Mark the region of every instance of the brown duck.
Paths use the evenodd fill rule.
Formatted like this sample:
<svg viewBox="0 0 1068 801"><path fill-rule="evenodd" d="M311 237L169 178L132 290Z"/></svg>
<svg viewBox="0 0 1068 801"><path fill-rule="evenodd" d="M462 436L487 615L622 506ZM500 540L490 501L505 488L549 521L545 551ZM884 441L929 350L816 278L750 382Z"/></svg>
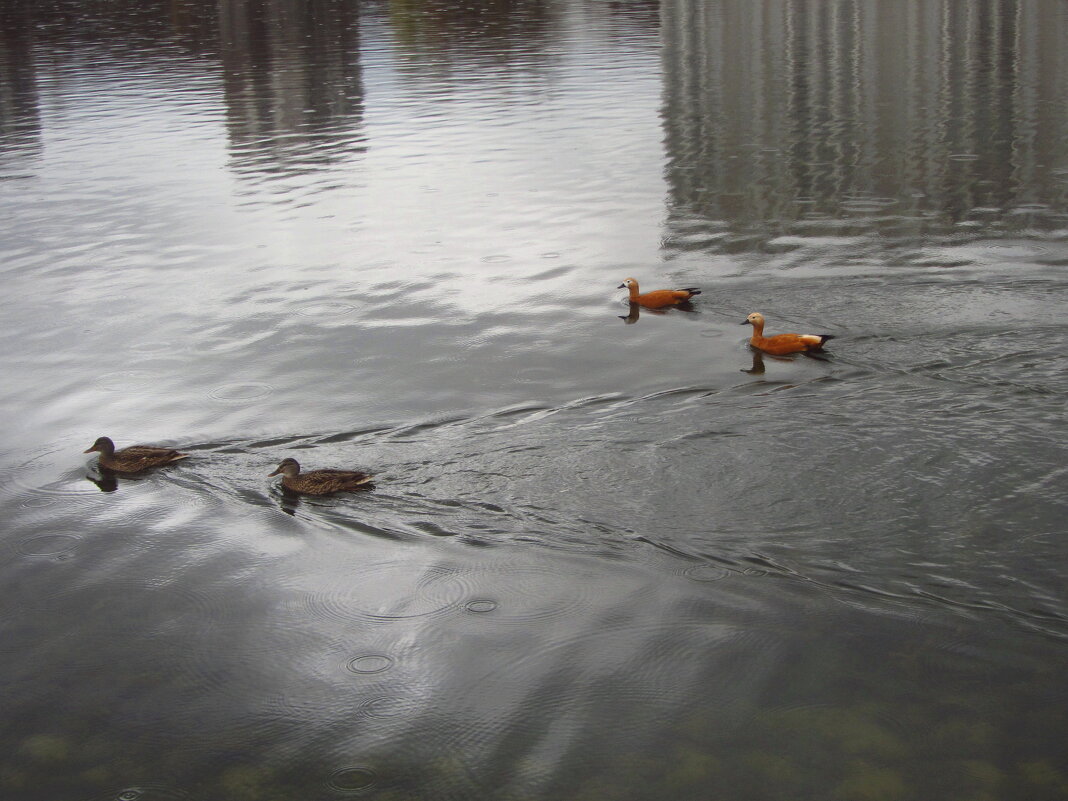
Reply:
<svg viewBox="0 0 1068 801"><path fill-rule="evenodd" d="M779 334L768 337L763 336L765 320L761 313L751 313L741 325L752 325L754 329L750 341L751 346L772 355L782 355L800 352L822 351L825 342L835 337L828 334L821 335L788 333Z"/></svg>
<svg viewBox="0 0 1068 801"><path fill-rule="evenodd" d="M177 461L189 456L174 449L155 446L135 445L117 451L112 440L105 436L97 439L84 453L99 452L99 465L108 470L120 473L135 473Z"/></svg>
<svg viewBox="0 0 1068 801"><path fill-rule="evenodd" d="M656 290L645 293L639 293L639 284L635 278L626 278L618 288L625 288L629 290L629 302L641 305L647 308L657 309L685 303L696 295L701 294L701 290L695 287L679 289Z"/></svg>
<svg viewBox="0 0 1068 801"><path fill-rule="evenodd" d="M352 491L367 487L374 477L365 472L331 469L320 469L301 474L299 462L292 458L286 458L281 461L278 466L268 477L282 474L282 486L290 491L310 495L326 495L338 492Z"/></svg>

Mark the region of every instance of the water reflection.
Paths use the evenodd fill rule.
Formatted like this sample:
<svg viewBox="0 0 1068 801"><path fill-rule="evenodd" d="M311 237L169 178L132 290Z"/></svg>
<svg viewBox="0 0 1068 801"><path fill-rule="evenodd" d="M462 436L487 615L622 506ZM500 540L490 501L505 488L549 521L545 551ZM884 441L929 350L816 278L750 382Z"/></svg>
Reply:
<svg viewBox="0 0 1068 801"><path fill-rule="evenodd" d="M652 309L636 303L628 303L628 314L618 316L628 325L637 323L643 314L662 316L667 315L675 311L693 313L697 311L693 303L686 301L663 309Z"/></svg>
<svg viewBox="0 0 1068 801"><path fill-rule="evenodd" d="M117 491L119 482L116 474L110 471L101 470L98 476L92 473L88 473L85 478L100 489L103 493L111 493Z"/></svg>
<svg viewBox="0 0 1068 801"><path fill-rule="evenodd" d="M213 53L216 40L214 20L217 0L145 0L141 3L130 0L54 0L44 3L15 0L3 5L0 16L6 26L16 26L19 18L32 20L32 26L27 30L33 43L64 47L74 42L104 44L111 50L133 52L144 48L147 43L174 43L190 53Z"/></svg>
<svg viewBox="0 0 1068 801"><path fill-rule="evenodd" d="M741 372L753 375L764 375L766 371L765 359L776 362L790 363L800 359L808 359L821 362L831 362L829 354L824 353L802 352L785 356L766 353L748 345L752 358L751 367L739 369Z"/></svg>
<svg viewBox="0 0 1068 801"><path fill-rule="evenodd" d="M4 76L0 83L0 171L6 171L7 164L13 153L25 158L38 152L40 148L40 122L38 108L38 91L35 78L35 65L32 45L33 17L24 3L0 5L0 72ZM12 177L0 172L0 179Z"/></svg>
<svg viewBox="0 0 1068 801"><path fill-rule="evenodd" d="M296 516L296 513L301 504L301 496L282 487L277 489L272 489L272 494L277 502L281 511L291 516Z"/></svg>
<svg viewBox="0 0 1068 801"><path fill-rule="evenodd" d="M779 234L916 233L952 230L953 225L973 221L1008 228L1064 225L1068 191L1055 170L1068 164L1068 104L1061 89L1068 80L1068 59L1064 55L1068 24L1061 2L986 0L977 3L832 0L813 3L773 0L755 6L745 0L663 0L664 121L674 247L743 250L760 246Z"/></svg>
<svg viewBox="0 0 1068 801"><path fill-rule="evenodd" d="M907 67L875 64L865 14L914 27L896 41L938 41L971 10L836 2L665 4L665 20L692 13L658 48L656 5L553 0L464 7L436 3L68 2L69 15L41 14L27 32L24 102L8 104L40 141L42 181L10 182L4 204L4 408L14 421L0 459L6 533L0 539L0 688L6 701L0 795L13 798L304 798L366 793L384 798L706 798L729 786L732 798L1045 798L1063 777L1065 612L1063 408L1068 364L1049 344L1063 333L1065 244L1034 232L998 242L998 223L1054 219L1059 201L1038 182L1019 219L991 207L982 241L923 242L924 265L897 275L881 262L891 237L856 237L799 276L788 250L818 233L905 233L950 222L907 193L900 164L966 206L977 189L1004 203L1031 192L1014 163L992 163L1008 133L987 130L992 156L947 131L915 144L876 99L912 108L884 85ZM87 427L194 442L198 465L108 490L77 458ZM618 306L608 287L659 258L666 188L672 249L700 252L700 264L667 273L708 282L693 314L654 318ZM265 479L279 452L308 448L324 463L385 465L381 489L363 498L289 499ZM747 352L738 321L754 307L814 331L841 324L844 342L830 364ZM1059 54L1032 46L1015 5L1020 87L1063 74ZM738 275L740 259L706 253L757 247L770 275ZM935 99L952 84L939 70L913 77ZM261 182L269 203L233 199L234 171L245 191ZM280 201L283 182L305 191L305 211ZM1009 101L988 111L993 123L1023 113ZM994 81L1013 71L987 58ZM662 122L671 160L663 181ZM979 113L947 96L954 115ZM732 61L707 43L720 35Z"/></svg>
<svg viewBox="0 0 1068 801"><path fill-rule="evenodd" d="M103 493L115 493L123 483L139 483L151 480L151 475L147 473L142 474L118 473L99 465L93 465L84 476L86 480L97 487Z"/></svg>
<svg viewBox="0 0 1068 801"><path fill-rule="evenodd" d="M297 174L331 165L365 149L362 135L363 95L359 62L358 3L327 0L222 0L218 7L220 46L232 165L239 174L272 176Z"/></svg>
<svg viewBox="0 0 1068 801"><path fill-rule="evenodd" d="M243 177L272 178L318 170L363 151L363 91L359 61L358 0L172 0L154 3L77 3L60 1L40 8L19 2L0 10L0 59L5 75L0 84L0 152L38 146L41 88L56 84L56 71L76 68L60 56L77 45L99 48L84 66L103 72L106 59L126 59L126 70L137 76L156 63L161 81L171 78L164 70L174 68L174 46L194 57L188 79L212 78L221 64L223 97L232 168Z"/></svg>
<svg viewBox="0 0 1068 801"><path fill-rule="evenodd" d="M751 349L752 361L751 367L747 369L742 368L741 372L756 375L763 375L766 370L764 362L764 357L763 353L755 349ZM786 360L785 357L769 357L779 360Z"/></svg>
<svg viewBox="0 0 1068 801"><path fill-rule="evenodd" d="M509 62L516 53L526 52L545 42L554 21L551 4L545 0L498 0L472 5L450 3L445 0L391 0L388 5L388 20L393 33L404 52L415 57L432 55L439 59L450 54L470 56L479 61L484 59L500 64Z"/></svg>

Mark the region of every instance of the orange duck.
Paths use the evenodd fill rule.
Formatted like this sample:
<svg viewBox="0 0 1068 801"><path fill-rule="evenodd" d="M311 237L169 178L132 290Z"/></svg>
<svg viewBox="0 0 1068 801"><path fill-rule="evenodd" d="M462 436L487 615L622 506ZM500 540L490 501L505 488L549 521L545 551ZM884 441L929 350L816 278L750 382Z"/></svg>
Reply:
<svg viewBox="0 0 1068 801"><path fill-rule="evenodd" d="M785 333L767 337L763 335L765 320L761 313L751 313L742 324L752 325L754 329L750 342L751 346L772 355L783 355L800 352L821 351L825 342L833 338L833 335L825 334L821 335Z"/></svg>
<svg viewBox="0 0 1068 801"><path fill-rule="evenodd" d="M689 301L692 297L701 293L699 288L688 288L668 290L656 290L642 294L639 293L639 285L636 279L626 278L618 288L627 288L629 292L629 302L653 309L658 309L681 304Z"/></svg>

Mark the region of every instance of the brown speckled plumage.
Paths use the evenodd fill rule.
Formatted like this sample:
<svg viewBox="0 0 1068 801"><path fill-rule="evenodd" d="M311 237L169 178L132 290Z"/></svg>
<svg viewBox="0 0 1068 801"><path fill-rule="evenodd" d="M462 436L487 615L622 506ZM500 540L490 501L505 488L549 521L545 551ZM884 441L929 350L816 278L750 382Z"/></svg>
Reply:
<svg viewBox="0 0 1068 801"><path fill-rule="evenodd" d="M310 495L325 495L368 488L373 477L365 472L330 469L320 469L301 474L299 463L294 459L286 457L268 477L282 474L282 486L293 492Z"/></svg>
<svg viewBox="0 0 1068 801"><path fill-rule="evenodd" d="M117 450L112 440L107 437L100 437L84 453L99 452L99 464L101 468L120 473L135 473L177 461L189 456L174 449L156 446L136 445Z"/></svg>

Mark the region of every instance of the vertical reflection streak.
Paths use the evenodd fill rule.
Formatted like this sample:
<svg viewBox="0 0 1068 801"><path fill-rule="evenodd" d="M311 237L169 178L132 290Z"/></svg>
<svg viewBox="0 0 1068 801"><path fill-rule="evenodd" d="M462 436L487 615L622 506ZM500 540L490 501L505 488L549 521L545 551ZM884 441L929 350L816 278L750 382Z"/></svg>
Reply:
<svg viewBox="0 0 1068 801"><path fill-rule="evenodd" d="M23 4L15 2L10 8L0 10L0 72L4 73L0 85L0 168L4 168L8 161L22 161L23 157L36 155L41 149L41 131L36 73L36 62L32 21Z"/></svg>
<svg viewBox="0 0 1068 801"><path fill-rule="evenodd" d="M1057 39L1065 24L1054 3L1001 0L882 3L869 0L768 0L754 5L735 0L664 0L664 124L672 218L691 226L715 220L731 229L711 247L761 247L761 242L804 225L806 218L839 220L838 231L871 232L887 227L917 235L948 234L960 223L988 222L994 213L1007 236L1022 225L1048 230L1063 223L1066 184L1056 170L1068 162L1064 99L1050 89L1068 82L1064 55ZM781 148L777 158L769 158L761 149L773 144ZM1026 216L1016 210L1029 203Z"/></svg>
<svg viewBox="0 0 1068 801"><path fill-rule="evenodd" d="M255 185L264 182L284 193L293 191L285 179L337 166L364 149L362 128L363 104L357 32L357 4L332 3L327 0L219 0L218 20L232 170Z"/></svg>

